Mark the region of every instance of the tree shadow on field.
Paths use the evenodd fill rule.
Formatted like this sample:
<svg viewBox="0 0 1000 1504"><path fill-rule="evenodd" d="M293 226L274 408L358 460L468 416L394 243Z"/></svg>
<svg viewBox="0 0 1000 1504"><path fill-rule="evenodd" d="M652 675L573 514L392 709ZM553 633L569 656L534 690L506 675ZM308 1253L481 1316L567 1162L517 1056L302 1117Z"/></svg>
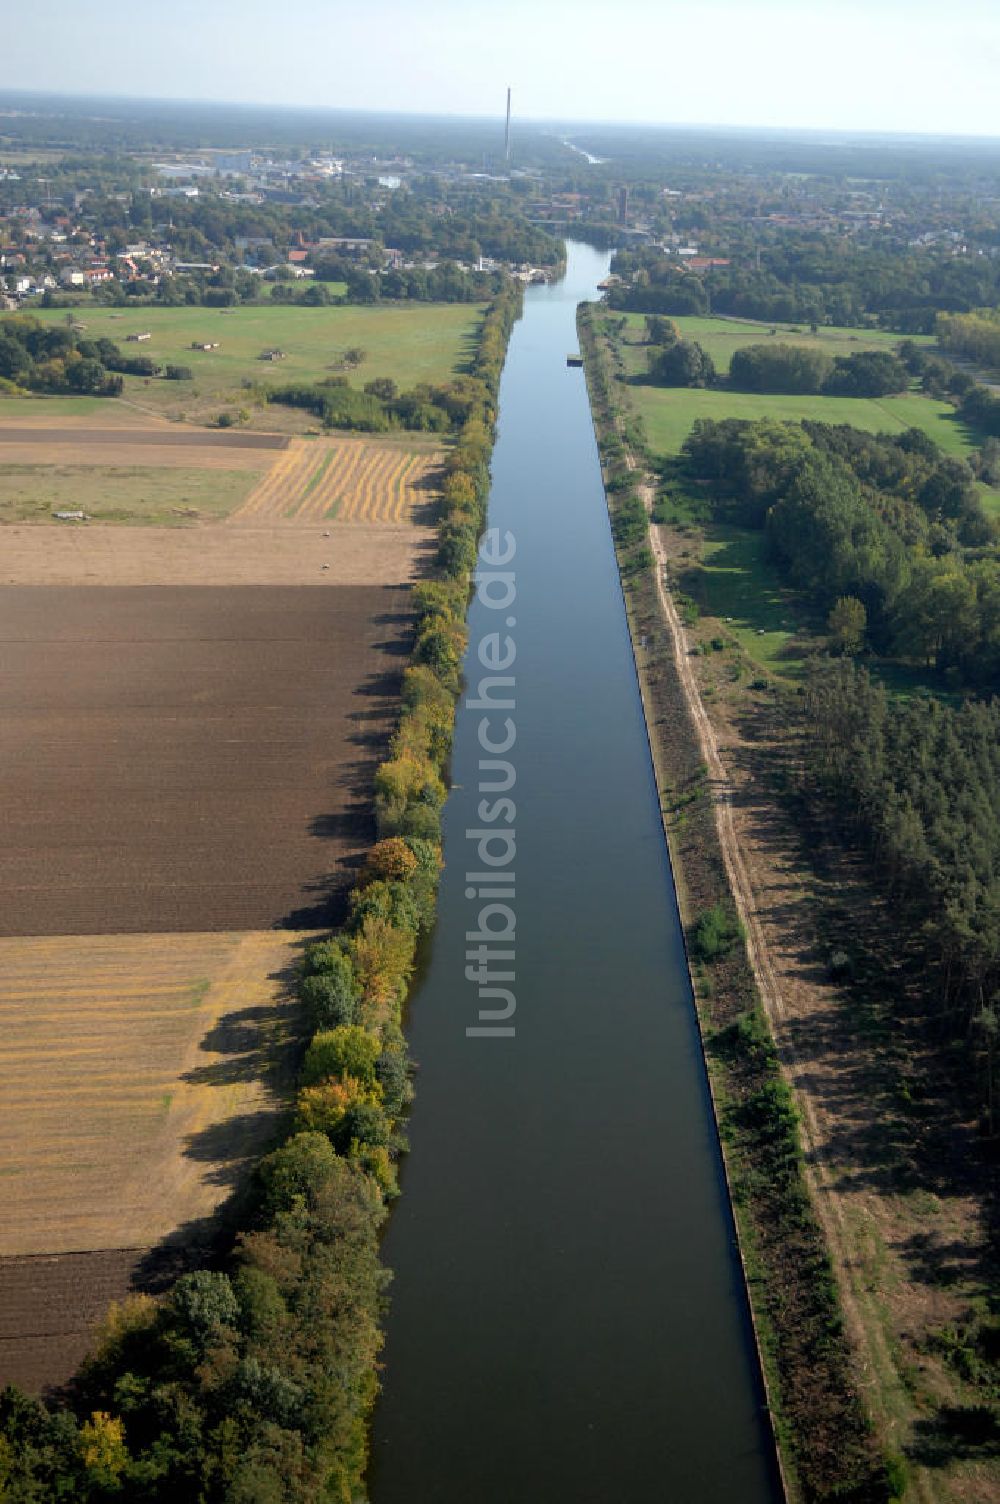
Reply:
<svg viewBox="0 0 1000 1504"><path fill-rule="evenodd" d="M251 1081L270 1074L276 1066L271 1056L282 1028L287 1005L276 1003L237 1010L219 1018L201 1041L199 1048L222 1058L185 1073L181 1078L186 1083L198 1086L224 1086Z"/></svg>
<svg viewBox="0 0 1000 1504"><path fill-rule="evenodd" d="M285 1137L302 1047L301 1012L294 998L294 984L301 958L312 937L304 935L292 948L288 963L268 973L268 979L277 984L278 995L273 1003L252 1007L237 1007L214 1021L203 1036L199 1048L221 1058L194 1068L181 1078L188 1084L225 1090L242 1082L262 1081L265 1096L242 1111L189 1133L181 1144L184 1157L202 1168L201 1179L224 1193L215 1214L185 1221L139 1257L132 1278L133 1289L155 1294L166 1290L183 1272L220 1263L237 1230L248 1220L253 1168L264 1154Z"/></svg>
<svg viewBox="0 0 1000 1504"><path fill-rule="evenodd" d="M943 1406L931 1416L915 1422L913 1442L907 1450L915 1460L929 1468L940 1468L959 1460L987 1463L1000 1457L1000 1419L993 1408L985 1404L962 1406Z"/></svg>
<svg viewBox="0 0 1000 1504"><path fill-rule="evenodd" d="M359 755L339 762L330 779L331 806L309 818L308 835L329 846L336 865L300 885L301 895L314 901L303 903L277 921L274 927L288 929L325 928L342 922L346 913L346 894L374 839L373 782L377 765L388 753L390 738L399 714L402 673L412 645L414 615L406 597L396 588L386 592L386 608L368 619L379 635L370 648L380 661L377 667L352 688L347 742Z"/></svg>
<svg viewBox="0 0 1000 1504"><path fill-rule="evenodd" d="M232 1191L246 1178L257 1161L262 1146L274 1135L276 1119L275 1110L264 1107L210 1125L187 1138L184 1152L187 1157L209 1167L202 1175L203 1181Z"/></svg>

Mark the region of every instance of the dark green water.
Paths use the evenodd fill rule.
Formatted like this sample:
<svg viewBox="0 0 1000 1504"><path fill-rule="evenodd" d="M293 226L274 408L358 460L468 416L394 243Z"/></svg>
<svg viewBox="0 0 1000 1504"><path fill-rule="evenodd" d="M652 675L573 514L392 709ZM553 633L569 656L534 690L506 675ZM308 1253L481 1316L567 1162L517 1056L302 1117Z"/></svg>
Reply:
<svg viewBox="0 0 1000 1504"><path fill-rule="evenodd" d="M394 1272L383 1391L375 1416L371 1481L374 1504L587 1504L765 1504L779 1495L697 1035L673 890L619 586L583 374L564 363L576 346L575 309L607 272L608 255L574 245L562 284L530 290L504 369L489 526L514 534L517 600L505 611L472 604L468 693L459 711L444 840L447 863L429 969L411 1007L409 1033L419 1070L402 1198L392 1216L383 1252ZM485 671L474 656L481 638L498 630L516 643L514 708L493 713L488 734L498 741L508 714L516 725L516 786L516 941L516 970L514 1037L469 1037L481 1004L464 968L482 900L466 898L466 871L482 869L466 829L483 827L478 790L482 711L468 706Z"/></svg>

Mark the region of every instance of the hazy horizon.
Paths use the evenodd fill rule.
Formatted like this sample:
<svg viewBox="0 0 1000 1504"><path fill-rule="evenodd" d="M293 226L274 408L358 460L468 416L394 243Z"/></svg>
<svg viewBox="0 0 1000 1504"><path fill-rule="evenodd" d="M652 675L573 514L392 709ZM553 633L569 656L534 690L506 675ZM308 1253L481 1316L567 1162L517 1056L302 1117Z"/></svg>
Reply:
<svg viewBox="0 0 1000 1504"><path fill-rule="evenodd" d="M526 117L518 115L515 102L513 121L515 128L563 133L580 133L590 128L614 130L738 134L754 136L818 137L824 140L862 139L989 144L1000 144L1000 129L991 134L836 126L773 126L713 120L628 120L612 118ZM144 106L186 107L338 115L434 122L465 121L503 123L503 98L497 110L470 111L426 110L371 106L306 105L272 100L253 100L212 97L197 98L180 95L141 95L107 90L79 92L62 89L19 89L0 83L0 100L15 97L101 103L140 104Z"/></svg>
<svg viewBox="0 0 1000 1504"><path fill-rule="evenodd" d="M375 0L362 11L342 0L300 0L283 27L265 0L177 0L168 12L137 12L122 0L108 0L98 11L82 9L66 0L37 0L9 30L0 64L0 90L183 102L487 118L501 113L505 88L512 85L517 117L534 125L588 124L998 138L1000 117L993 102L1000 63L1000 10L985 0L955 0L946 13L932 0L848 0L763 0L752 8L735 0L704 0L695 8L667 0L624 0L611 10L596 0L508 0L502 11L473 10L458 0L430 0L418 10L402 0Z"/></svg>

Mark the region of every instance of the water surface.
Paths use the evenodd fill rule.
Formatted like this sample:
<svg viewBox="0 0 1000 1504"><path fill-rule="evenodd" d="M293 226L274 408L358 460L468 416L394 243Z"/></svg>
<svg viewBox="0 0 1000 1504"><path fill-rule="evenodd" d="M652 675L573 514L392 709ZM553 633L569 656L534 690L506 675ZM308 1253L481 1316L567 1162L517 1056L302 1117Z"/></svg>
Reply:
<svg viewBox="0 0 1000 1504"><path fill-rule="evenodd" d="M478 712L466 704L483 672L474 656L480 638L504 625L477 600L471 610L470 691L459 710L438 924L426 978L413 999L408 1030L419 1073L402 1197L392 1216L383 1251L394 1272L383 1391L374 1421L372 1481L374 1504L608 1504L660 1500L673 1504L764 1504L779 1497L693 1011L675 900L617 574L583 374L565 366L576 345L575 308L607 273L609 256L574 244L563 282L529 290L503 375L489 523L515 536L516 726L516 1011L513 1038L469 1038L479 1012L475 985L465 980L466 932L475 928L479 903L467 900L465 872L478 864L465 830L478 826Z"/></svg>

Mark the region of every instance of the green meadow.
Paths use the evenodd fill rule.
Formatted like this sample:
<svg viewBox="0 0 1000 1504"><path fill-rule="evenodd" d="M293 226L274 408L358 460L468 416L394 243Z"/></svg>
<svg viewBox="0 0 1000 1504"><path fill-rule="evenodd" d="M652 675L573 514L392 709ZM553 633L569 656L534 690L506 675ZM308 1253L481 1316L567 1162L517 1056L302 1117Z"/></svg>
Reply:
<svg viewBox="0 0 1000 1504"><path fill-rule="evenodd" d="M150 308L85 307L72 311L91 338L106 337L118 343L124 352L191 368L193 380L183 381L126 377L124 398L167 417L185 416L203 421L224 408L243 405L245 384L311 383L342 374L357 387L376 377L391 377L402 389L423 382L445 382L460 370L469 354L481 314L479 305L414 303L401 305L300 307L267 303L224 310L204 307ZM66 310L38 310L37 317L50 322L65 322ZM349 369L342 364L346 352L352 348L365 352L359 365ZM149 332L152 338L139 344L127 342L129 333ZM260 358L266 350L281 350L282 358L272 362ZM192 349L192 343L218 343L219 349L207 351Z"/></svg>
<svg viewBox="0 0 1000 1504"><path fill-rule="evenodd" d="M631 380L627 387L629 402L642 421L651 451L661 457L677 455L695 420L734 418L748 420L813 421L850 425L868 432L900 433L912 427L922 430L947 454L963 458L976 446L977 438L959 419L952 404L930 398L916 390L883 399L772 395L732 391L723 386L714 389L662 388ZM684 584L706 615L720 620L754 665L766 673L788 677L797 674L800 661L783 655L802 620L804 603L782 587L779 574L767 557L764 534L716 524L702 525L705 533L698 566L689 571ZM710 353L721 376L725 374L735 349L772 338L769 326L722 319L683 317L673 320L685 338L695 340ZM832 357L869 349L891 349L901 341L898 334L876 331L821 328L816 334L780 325L777 336L784 342L824 349ZM623 346L626 379L644 376L648 365L644 315L629 315ZM978 486L984 507L991 515L1000 516L1000 489ZM678 493L669 508L680 521L688 517L690 499ZM935 344L929 336L919 342Z"/></svg>
<svg viewBox="0 0 1000 1504"><path fill-rule="evenodd" d="M879 399L812 396L783 396L736 392L721 388L712 389L660 388L638 384L629 388L631 400L644 422L650 446L656 453L668 455L677 453L696 418L760 420L766 418L789 421L815 420L833 424L848 424L869 432L898 433L915 426L923 430L946 452L961 457L972 449L974 443L964 426L960 424L951 405L913 393Z"/></svg>
<svg viewBox="0 0 1000 1504"><path fill-rule="evenodd" d="M902 339L901 335L889 331L820 326L814 335L806 325L774 325L733 319L690 316L673 319L684 338L696 341L710 354L721 374L727 370L733 353L746 345L762 343L771 339L822 350L832 358L864 350L885 349L892 350ZM628 314L628 339L642 339L645 327L644 315ZM935 343L933 336L913 336L915 343L931 345ZM645 351L641 350L634 370L645 371Z"/></svg>
<svg viewBox="0 0 1000 1504"><path fill-rule="evenodd" d="M677 453L696 418L801 421L805 419L851 425L869 432L898 433L915 426L925 432L946 453L962 458L975 446L976 437L961 423L950 403L928 398L916 390L889 398L849 398L820 396L789 396L737 392L721 387L710 390L648 387L639 380L628 386L636 409L644 421L651 449L664 456ZM822 349L832 357L876 349L893 349L902 339L897 333L822 327L814 335L795 326L774 326L700 317L674 319L684 338L697 341L711 355L720 375L725 375L734 351L747 345L767 342L773 326L782 342ZM647 369L644 315L629 314L623 347L626 377L643 378ZM1000 493L983 496L986 506L1000 508ZM931 336L918 336L916 342L933 345Z"/></svg>

